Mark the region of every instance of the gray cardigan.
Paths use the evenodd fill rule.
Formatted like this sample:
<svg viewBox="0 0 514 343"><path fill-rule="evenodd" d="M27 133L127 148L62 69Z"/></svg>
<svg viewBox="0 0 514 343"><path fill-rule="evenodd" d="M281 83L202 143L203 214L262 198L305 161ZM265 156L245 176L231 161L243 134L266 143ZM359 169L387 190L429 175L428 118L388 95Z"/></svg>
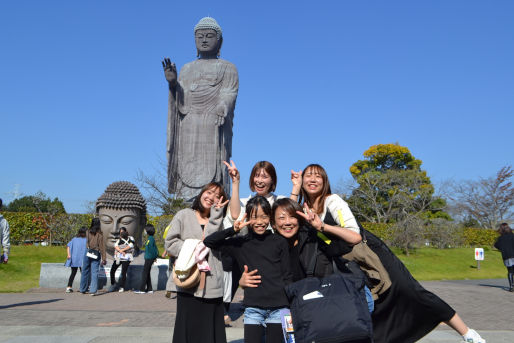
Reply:
<svg viewBox="0 0 514 343"><path fill-rule="evenodd" d="M222 217L223 209L218 209L212 206L211 209L209 221L203 232L201 227L193 210L189 208L179 211L174 217L171 223L171 227L168 231L165 241L165 248L170 256L178 257L185 239L197 239L202 240L204 232L206 237L212 233L222 229ZM196 287L189 289L184 289L177 286L177 291L192 294L196 297L205 298L218 298L223 297L223 271L220 252L211 250L207 257L207 261L211 270L206 275L205 289L199 291Z"/></svg>

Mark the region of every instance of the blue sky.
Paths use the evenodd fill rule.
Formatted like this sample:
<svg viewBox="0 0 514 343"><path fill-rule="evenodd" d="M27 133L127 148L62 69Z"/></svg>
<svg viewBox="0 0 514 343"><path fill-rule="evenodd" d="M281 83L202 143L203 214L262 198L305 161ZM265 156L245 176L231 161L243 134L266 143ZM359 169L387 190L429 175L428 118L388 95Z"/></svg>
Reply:
<svg viewBox="0 0 514 343"><path fill-rule="evenodd" d="M279 180L277 194L288 194L290 190L289 172L314 162L324 165L333 184L350 177L349 168L370 145L398 142L408 147L435 183L449 179L460 180L491 176L503 166L514 164L512 133L514 126L514 3L510 1L228 1L28 1L20 0L0 3L0 139L1 143L0 198L12 202L15 190L23 196L40 191L63 200L67 212L83 212L87 201L96 200L111 181L126 180L134 182L138 169L152 175L165 157L167 108L167 87L160 62L163 57L169 57L180 67L195 58L193 27L202 16L210 15L217 19L223 29L224 41L221 56L237 65L240 83L234 121L233 158L242 173L242 197L249 194L247 181L252 165L259 160L269 160L276 166Z"/></svg>

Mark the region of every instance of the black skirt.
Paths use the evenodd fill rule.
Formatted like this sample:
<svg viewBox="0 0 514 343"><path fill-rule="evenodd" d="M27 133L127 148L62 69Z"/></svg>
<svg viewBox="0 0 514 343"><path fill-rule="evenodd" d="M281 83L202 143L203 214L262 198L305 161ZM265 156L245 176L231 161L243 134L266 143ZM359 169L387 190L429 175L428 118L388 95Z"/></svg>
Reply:
<svg viewBox="0 0 514 343"><path fill-rule="evenodd" d="M375 309L372 316L375 343L408 343L417 341L431 331L442 322L450 320L456 313L449 305L437 296L423 288L412 276L403 264L379 238L366 231L366 237L370 248L377 254L388 273L392 282L390 289L380 296L375 303Z"/></svg>
<svg viewBox="0 0 514 343"><path fill-rule="evenodd" d="M224 312L223 301L221 297L212 299L198 298L186 293L177 292L177 310L172 343L203 343L207 342L220 343L226 343L226 338L224 320Z"/></svg>

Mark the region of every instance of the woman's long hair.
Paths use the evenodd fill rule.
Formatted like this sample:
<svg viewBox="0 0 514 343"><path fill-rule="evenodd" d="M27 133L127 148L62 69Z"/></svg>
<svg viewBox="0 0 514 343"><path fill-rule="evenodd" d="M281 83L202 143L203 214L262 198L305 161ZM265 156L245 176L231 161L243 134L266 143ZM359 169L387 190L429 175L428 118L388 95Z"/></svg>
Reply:
<svg viewBox="0 0 514 343"><path fill-rule="evenodd" d="M95 235L99 232L101 232L100 227L100 222L99 218L95 218L97 217L93 218L89 229L89 233L93 235Z"/></svg>
<svg viewBox="0 0 514 343"><path fill-rule="evenodd" d="M318 204L318 208L316 210L317 214L321 214L324 208L324 204L326 197L332 194L328 176L325 170L321 165L317 164L310 164L306 167L305 167L302 173L302 186L298 200L298 203L300 203L304 200L311 209L316 199L311 199L307 193L303 188L303 180L304 176L307 171L312 170L317 172L322 176L323 185L320 196L320 200Z"/></svg>
<svg viewBox="0 0 514 343"><path fill-rule="evenodd" d="M511 234L513 233L512 230L507 223L504 223L500 224L498 231L501 235Z"/></svg>

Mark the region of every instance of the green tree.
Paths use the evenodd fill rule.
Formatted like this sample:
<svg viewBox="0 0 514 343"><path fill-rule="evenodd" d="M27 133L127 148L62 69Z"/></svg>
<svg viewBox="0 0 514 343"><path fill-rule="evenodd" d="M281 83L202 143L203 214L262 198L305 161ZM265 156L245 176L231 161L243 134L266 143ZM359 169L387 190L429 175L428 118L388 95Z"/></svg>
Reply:
<svg viewBox="0 0 514 343"><path fill-rule="evenodd" d="M16 199L9 203L7 207L7 211L14 212L41 212L46 213L50 212L61 213L66 213L65 209L63 204L57 197L52 200L43 193L39 192L34 195L26 196Z"/></svg>
<svg viewBox="0 0 514 343"><path fill-rule="evenodd" d="M348 202L354 213L360 220L376 223L395 223L391 228L392 243L402 247L407 254L409 249L422 241L422 223L428 219L437 218L452 219L443 211L446 204L444 199L434 196L434 187L426 172L421 169L422 161L413 157L408 148L395 144L379 144L371 147L363 153L365 159L357 161L351 166L350 171L356 184L351 193Z"/></svg>

